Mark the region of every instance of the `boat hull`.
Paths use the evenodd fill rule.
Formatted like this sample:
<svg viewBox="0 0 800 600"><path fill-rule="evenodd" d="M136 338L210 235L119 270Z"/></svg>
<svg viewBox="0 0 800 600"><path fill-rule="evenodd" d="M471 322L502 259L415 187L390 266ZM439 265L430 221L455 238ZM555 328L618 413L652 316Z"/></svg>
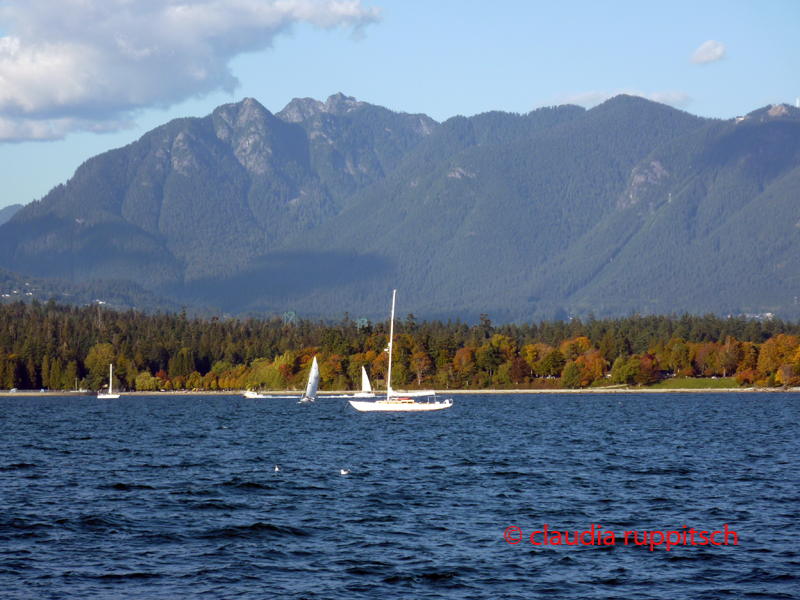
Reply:
<svg viewBox="0 0 800 600"><path fill-rule="evenodd" d="M120 398L120 394L98 394L97 397L99 399L116 399Z"/></svg>
<svg viewBox="0 0 800 600"><path fill-rule="evenodd" d="M391 411L394 412L408 412L427 411L442 410L453 406L452 401L420 403L414 402L390 401L382 401L370 402L349 400L349 402L356 410L364 412L378 411L385 412Z"/></svg>

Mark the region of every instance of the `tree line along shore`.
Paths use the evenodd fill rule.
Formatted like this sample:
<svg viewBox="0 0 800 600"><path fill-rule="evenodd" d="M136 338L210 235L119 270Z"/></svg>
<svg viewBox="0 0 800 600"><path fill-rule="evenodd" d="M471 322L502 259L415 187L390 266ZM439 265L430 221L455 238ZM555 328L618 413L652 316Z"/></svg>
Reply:
<svg viewBox="0 0 800 600"><path fill-rule="evenodd" d="M302 389L314 355L320 365L320 390L351 390L360 388L362 365L376 388L385 388L389 322L357 322L346 316L339 323L302 320L290 324L280 319L190 319L184 314L145 314L132 310L122 312L95 305L76 307L50 302L0 304L0 389L99 390L108 386L109 364L114 364L115 389L144 392L162 390L236 391L250 389L281 391ZM684 388L705 387L705 382L722 381L731 386L790 387L800 384L800 324L774 319L760 320L737 317L695 316L686 314L561 321L543 321L536 324L493 324L486 314L474 326L460 321L419 321L412 315L395 322L392 385L399 389L435 388L441 390L519 390L590 389L624 385L645 388L681 381Z"/></svg>

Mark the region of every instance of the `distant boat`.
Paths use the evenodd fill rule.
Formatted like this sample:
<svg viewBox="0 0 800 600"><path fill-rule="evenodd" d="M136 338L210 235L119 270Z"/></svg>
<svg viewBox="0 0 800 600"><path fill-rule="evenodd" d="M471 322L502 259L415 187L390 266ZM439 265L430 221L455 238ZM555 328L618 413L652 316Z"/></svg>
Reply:
<svg viewBox="0 0 800 600"><path fill-rule="evenodd" d="M358 411L426 411L440 410L451 407L453 403L448 399L442 402L437 401L415 402L414 397L424 397L435 398L435 392L431 391L406 393L393 390L391 386L391 377L394 319L396 290L393 290L392 308L388 349L389 357L388 364L387 387L386 399L373 402L350 400L350 404Z"/></svg>
<svg viewBox="0 0 800 600"><path fill-rule="evenodd" d="M300 401L304 403L310 402L314 402L317 392L319 380L319 370L316 357L314 357L307 387L305 392ZM263 394L255 391L248 390L243 393L244 398L255 399L279 399L287 396L279 396Z"/></svg>
<svg viewBox="0 0 800 600"><path fill-rule="evenodd" d="M308 382L305 393L301 399L300 403L314 402L317 394L320 374L316 358L314 356Z"/></svg>
<svg viewBox="0 0 800 600"><path fill-rule="evenodd" d="M361 369L362 373L362 378L361 391L354 394L353 393L353 397L360 398L374 398L376 397L372 390L367 373L363 365Z"/></svg>
<svg viewBox="0 0 800 600"><path fill-rule="evenodd" d="M98 393L97 397L100 399L116 399L120 397L120 394L113 394L113 364L110 364L109 388L107 394Z"/></svg>

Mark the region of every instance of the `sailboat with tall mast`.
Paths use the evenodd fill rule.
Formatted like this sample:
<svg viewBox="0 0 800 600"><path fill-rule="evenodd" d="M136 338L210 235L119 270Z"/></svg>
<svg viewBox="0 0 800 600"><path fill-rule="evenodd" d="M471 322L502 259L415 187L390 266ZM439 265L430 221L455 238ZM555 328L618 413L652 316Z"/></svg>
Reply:
<svg viewBox="0 0 800 600"><path fill-rule="evenodd" d="M453 403L448 399L442 402L436 401L418 402L413 398L422 396L435 397L435 392L398 392L392 389L391 382L393 335L396 290L393 290L392 306L388 352L387 394L385 399L377 400L373 402L350 400L350 404L358 411L427 411L440 410L451 407Z"/></svg>
<svg viewBox="0 0 800 600"><path fill-rule="evenodd" d="M97 396L100 399L116 399L120 397L120 393L114 394L113 389L113 363L108 366L110 367L109 384L108 393L104 394L99 392Z"/></svg>

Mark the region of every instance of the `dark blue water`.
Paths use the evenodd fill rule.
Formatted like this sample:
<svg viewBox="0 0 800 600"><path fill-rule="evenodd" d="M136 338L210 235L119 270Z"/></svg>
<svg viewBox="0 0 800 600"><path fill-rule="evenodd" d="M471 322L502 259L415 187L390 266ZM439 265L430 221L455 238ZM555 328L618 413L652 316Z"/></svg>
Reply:
<svg viewBox="0 0 800 600"><path fill-rule="evenodd" d="M130 397L111 402L87 398L0 398L0 596L11 598L533 598L800 598L800 396L788 394L652 395L536 395L456 397L452 410L420 414L357 413L342 399L323 398L312 406L298 405L294 399L249 400L239 397ZM737 544L720 545L636 546L623 532L662 530L722 530L725 524L737 533ZM529 535L546 523L551 531L583 532L593 524L614 532L616 545L533 546ZM519 526L523 539L513 546L503 539L508 526Z"/></svg>

